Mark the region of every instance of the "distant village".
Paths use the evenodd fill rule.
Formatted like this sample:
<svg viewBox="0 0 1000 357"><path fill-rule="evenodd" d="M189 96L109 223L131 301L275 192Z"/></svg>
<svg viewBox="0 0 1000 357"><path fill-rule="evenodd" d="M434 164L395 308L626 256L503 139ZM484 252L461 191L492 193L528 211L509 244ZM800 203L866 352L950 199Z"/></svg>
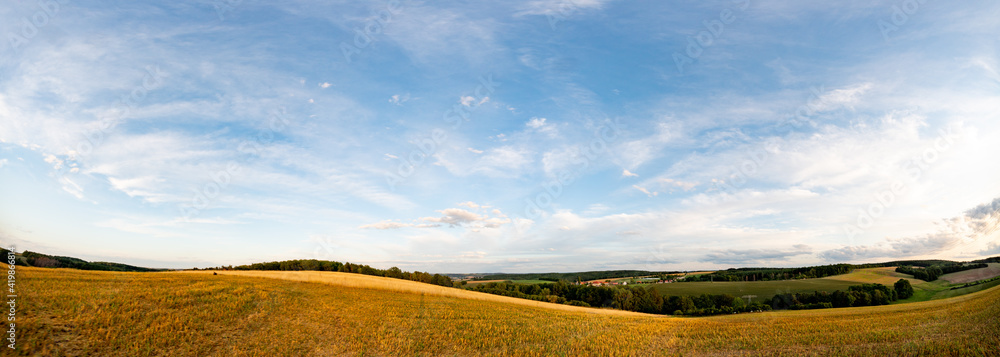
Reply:
<svg viewBox="0 0 1000 357"><path fill-rule="evenodd" d="M572 283L575 285L604 286L646 284L656 284L673 283L684 278L682 276L669 275L671 276L661 277L640 277L611 279L601 279L586 281L579 281Z"/></svg>

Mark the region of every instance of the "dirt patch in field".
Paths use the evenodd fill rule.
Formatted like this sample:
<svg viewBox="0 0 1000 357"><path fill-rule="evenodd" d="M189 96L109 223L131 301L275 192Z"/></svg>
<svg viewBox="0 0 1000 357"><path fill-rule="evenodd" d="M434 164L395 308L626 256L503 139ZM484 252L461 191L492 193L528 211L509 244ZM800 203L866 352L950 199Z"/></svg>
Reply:
<svg viewBox="0 0 1000 357"><path fill-rule="evenodd" d="M1000 264L991 262L987 268L982 268L947 274L940 277L952 284L962 284L987 279L998 276L1000 276Z"/></svg>

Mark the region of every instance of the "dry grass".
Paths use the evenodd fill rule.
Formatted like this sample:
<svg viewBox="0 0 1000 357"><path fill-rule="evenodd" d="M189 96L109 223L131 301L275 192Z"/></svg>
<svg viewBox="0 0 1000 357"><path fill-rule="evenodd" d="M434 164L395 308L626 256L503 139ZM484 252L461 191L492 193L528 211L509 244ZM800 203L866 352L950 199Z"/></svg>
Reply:
<svg viewBox="0 0 1000 357"><path fill-rule="evenodd" d="M945 300L877 307L749 314L703 318L664 318L638 314L611 315L578 309L563 310L492 300L474 300L456 290L453 297L437 286L415 286L363 276L336 277L325 274L266 274L212 275L204 272L122 273L26 268L20 270L21 305L17 354L49 356L77 355L98 356L249 356L486 355L564 356L613 355L995 355L1000 339L1000 288Z"/></svg>
<svg viewBox="0 0 1000 357"><path fill-rule="evenodd" d="M876 268L857 269L848 274L826 277L820 279L840 280L861 283L876 283L892 287L899 279L906 279L913 285L924 283L923 280L916 279L909 275L895 272L896 267L882 267Z"/></svg>
<svg viewBox="0 0 1000 357"><path fill-rule="evenodd" d="M699 275L715 273L717 271L696 271L698 272L692 272L684 273L682 274L686 276L689 275Z"/></svg>
<svg viewBox="0 0 1000 357"><path fill-rule="evenodd" d="M351 288L375 289L403 293L425 294L431 296L449 297L473 300L497 302L507 304L522 305L564 311L582 312L596 314L627 316L658 316L619 310L587 308L567 305L549 303L496 295L405 280L338 272L300 271L214 271L221 275L233 275L260 278L278 279L294 281L322 283ZM196 274L211 275L213 271L185 271L186 274Z"/></svg>

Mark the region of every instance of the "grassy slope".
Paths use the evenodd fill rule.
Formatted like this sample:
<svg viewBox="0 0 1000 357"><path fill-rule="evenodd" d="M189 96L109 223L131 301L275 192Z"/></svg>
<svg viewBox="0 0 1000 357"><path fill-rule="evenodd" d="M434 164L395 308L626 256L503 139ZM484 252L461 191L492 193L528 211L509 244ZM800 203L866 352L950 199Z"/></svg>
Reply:
<svg viewBox="0 0 1000 357"><path fill-rule="evenodd" d="M983 280L998 276L1000 276L1000 263L989 263L987 268L982 268L963 271L944 275L939 278L943 279L953 284L961 284Z"/></svg>
<svg viewBox="0 0 1000 357"><path fill-rule="evenodd" d="M739 297L746 295L756 295L755 302L759 299L768 299L777 294L821 291L846 290L849 285L858 285L854 282L819 279L754 282L687 282L663 284L653 284L654 288L662 295L699 295L704 293L713 294L728 294Z"/></svg>
<svg viewBox="0 0 1000 357"><path fill-rule="evenodd" d="M403 292L416 287L388 286L374 277L360 276L353 280L323 278L324 283L306 282L317 278L304 271L266 278L262 275L214 275L202 273L127 273L19 268L20 297L18 353L44 355L170 355L174 356L253 355L567 355L728 355L732 354L795 355L813 354L856 355L884 354L983 355L994 352L1000 340L1000 288L946 300L878 307L747 314L706 318L672 318L633 314L619 316L432 295L440 287L432 286L422 294ZM390 290L353 287L333 284L358 284Z"/></svg>
<svg viewBox="0 0 1000 357"><path fill-rule="evenodd" d="M848 274L815 279L789 280L757 282L705 282L658 284L654 285L658 292L665 295L699 295L703 293L718 294L730 294L735 296L752 295L757 295L757 299L768 299L776 294L783 293L794 293L820 291L846 290L849 286L864 283L876 283L891 286L900 279L909 280L915 291L915 296L899 303L906 302L924 301L945 298L982 290L999 284L988 284L984 286L955 290L950 290L951 285L945 279L964 272L949 274L934 282L927 282L913 278L909 275L895 272L895 267L885 267L882 268L858 269Z"/></svg>
<svg viewBox="0 0 1000 357"><path fill-rule="evenodd" d="M876 283L891 286L900 279L905 279L915 286L926 282L914 278L910 275L895 272L896 267L884 267L880 268L857 269L847 274L832 276L821 279L830 280L839 280L857 283Z"/></svg>

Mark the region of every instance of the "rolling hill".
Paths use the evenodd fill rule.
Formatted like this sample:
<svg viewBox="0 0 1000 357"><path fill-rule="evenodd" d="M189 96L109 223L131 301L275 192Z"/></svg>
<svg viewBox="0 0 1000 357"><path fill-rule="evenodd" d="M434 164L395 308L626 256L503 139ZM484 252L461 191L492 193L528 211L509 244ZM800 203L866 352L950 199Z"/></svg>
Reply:
<svg viewBox="0 0 1000 357"><path fill-rule="evenodd" d="M992 263L989 268L975 269L943 275L939 280L928 282L914 278L909 275L895 272L893 267L857 269L850 273L820 278L809 279L745 282L687 282L663 284L652 285L661 295L674 295L727 294L738 296L755 295L755 299L769 299L776 294L797 293L809 293L817 291L847 290L849 286L868 283L876 283L891 286L900 279L907 279L916 291L915 297L897 303L920 301L950 297L979 290L972 288L960 291L952 290L949 282L953 280L965 282L985 279L1000 275L1000 264ZM999 281L986 287L1000 285Z"/></svg>
<svg viewBox="0 0 1000 357"><path fill-rule="evenodd" d="M608 313L600 310L525 304L498 297L475 299L468 292L425 284L360 275L343 276L332 272L179 272L135 273L22 267L18 271L23 304L18 317L20 332L17 355L97 355L120 356L167 354L176 356L259 355L640 355L815 355L991 355L1000 341L1000 287L949 299L890 306L745 314L704 318L679 318L628 313Z"/></svg>

